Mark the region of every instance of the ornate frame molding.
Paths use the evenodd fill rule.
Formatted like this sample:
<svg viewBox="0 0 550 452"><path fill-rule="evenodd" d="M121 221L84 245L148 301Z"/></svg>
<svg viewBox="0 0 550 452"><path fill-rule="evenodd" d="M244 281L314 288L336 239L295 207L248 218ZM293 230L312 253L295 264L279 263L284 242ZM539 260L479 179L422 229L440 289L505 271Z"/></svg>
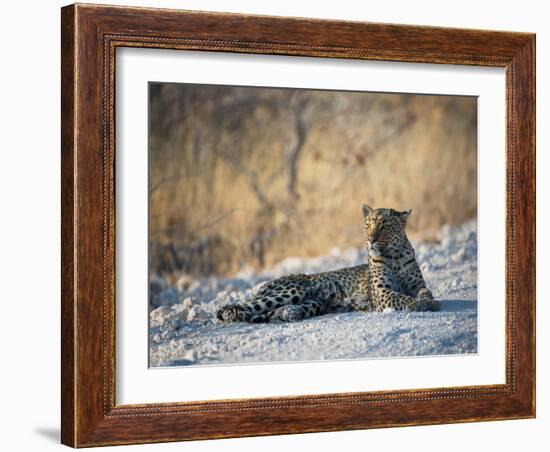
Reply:
<svg viewBox="0 0 550 452"><path fill-rule="evenodd" d="M535 38L532 34L254 16L76 4L62 10L62 442L73 447L352 429L534 417L535 413ZM290 55L505 67L506 73L507 137L506 152L506 384L499 385L202 402L138 405L115 405L115 134L115 68L117 47L140 47Z"/></svg>

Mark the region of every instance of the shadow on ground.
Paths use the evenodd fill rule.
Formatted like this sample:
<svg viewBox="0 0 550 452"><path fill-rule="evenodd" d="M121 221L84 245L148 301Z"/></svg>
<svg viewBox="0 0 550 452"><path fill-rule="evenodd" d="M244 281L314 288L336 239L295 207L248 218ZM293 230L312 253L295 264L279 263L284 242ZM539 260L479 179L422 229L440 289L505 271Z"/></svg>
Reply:
<svg viewBox="0 0 550 452"><path fill-rule="evenodd" d="M59 444L61 440L60 437L60 429L55 427L39 427L34 429L35 433L51 441Z"/></svg>
<svg viewBox="0 0 550 452"><path fill-rule="evenodd" d="M477 310L477 300L440 300L441 312L458 312L473 311Z"/></svg>

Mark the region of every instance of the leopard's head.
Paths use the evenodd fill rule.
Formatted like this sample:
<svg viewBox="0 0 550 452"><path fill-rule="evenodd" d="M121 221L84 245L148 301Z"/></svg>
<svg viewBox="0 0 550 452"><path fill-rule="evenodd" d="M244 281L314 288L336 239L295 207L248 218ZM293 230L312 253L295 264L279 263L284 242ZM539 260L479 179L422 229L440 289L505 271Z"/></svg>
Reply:
<svg viewBox="0 0 550 452"><path fill-rule="evenodd" d="M403 211L397 211L393 209L380 208L374 209L364 203L363 207L364 223L364 227L366 238L366 246L370 256L381 256L388 247L393 244L397 245L406 238L405 229L411 210Z"/></svg>

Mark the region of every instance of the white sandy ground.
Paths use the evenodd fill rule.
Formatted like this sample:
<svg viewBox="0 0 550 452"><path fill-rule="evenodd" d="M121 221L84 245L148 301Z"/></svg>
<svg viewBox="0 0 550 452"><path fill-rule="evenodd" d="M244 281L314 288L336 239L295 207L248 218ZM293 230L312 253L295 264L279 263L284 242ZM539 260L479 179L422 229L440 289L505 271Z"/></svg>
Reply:
<svg viewBox="0 0 550 452"><path fill-rule="evenodd" d="M152 288L149 337L151 367L199 364L219 364L308 360L477 353L477 253L476 222L472 220L457 227L443 227L439 234L439 243L414 243L417 258L428 286L441 304L441 312L408 312L374 313L356 312L334 313L293 323L274 322L266 324L220 323L214 314L222 304L248 299L258 285L273 278L292 273L312 273L365 263L367 252L361 249L333 250L328 255L311 259L287 258L271 270L256 274L252 271L239 273L233 278L212 278L193 280L183 277L175 287L165 287L161 281L153 281Z"/></svg>

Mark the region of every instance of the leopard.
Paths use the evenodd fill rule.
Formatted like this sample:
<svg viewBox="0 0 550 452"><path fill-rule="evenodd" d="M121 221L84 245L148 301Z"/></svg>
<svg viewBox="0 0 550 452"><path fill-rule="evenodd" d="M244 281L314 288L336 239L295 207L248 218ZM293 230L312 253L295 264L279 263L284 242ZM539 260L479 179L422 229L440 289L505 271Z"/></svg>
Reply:
<svg viewBox="0 0 550 452"><path fill-rule="evenodd" d="M426 285L424 278L415 256L415 251L406 234L407 222L412 210L399 211L391 208L372 208L364 203L362 209L364 224L365 243L368 254L367 263L314 274L294 274L286 275L264 283L248 301L239 303L230 303L223 306L217 311L217 318L224 323L241 321L251 323L265 323L273 321L294 322L332 312L353 311L378 312L409 311L439 311L440 305Z"/></svg>

